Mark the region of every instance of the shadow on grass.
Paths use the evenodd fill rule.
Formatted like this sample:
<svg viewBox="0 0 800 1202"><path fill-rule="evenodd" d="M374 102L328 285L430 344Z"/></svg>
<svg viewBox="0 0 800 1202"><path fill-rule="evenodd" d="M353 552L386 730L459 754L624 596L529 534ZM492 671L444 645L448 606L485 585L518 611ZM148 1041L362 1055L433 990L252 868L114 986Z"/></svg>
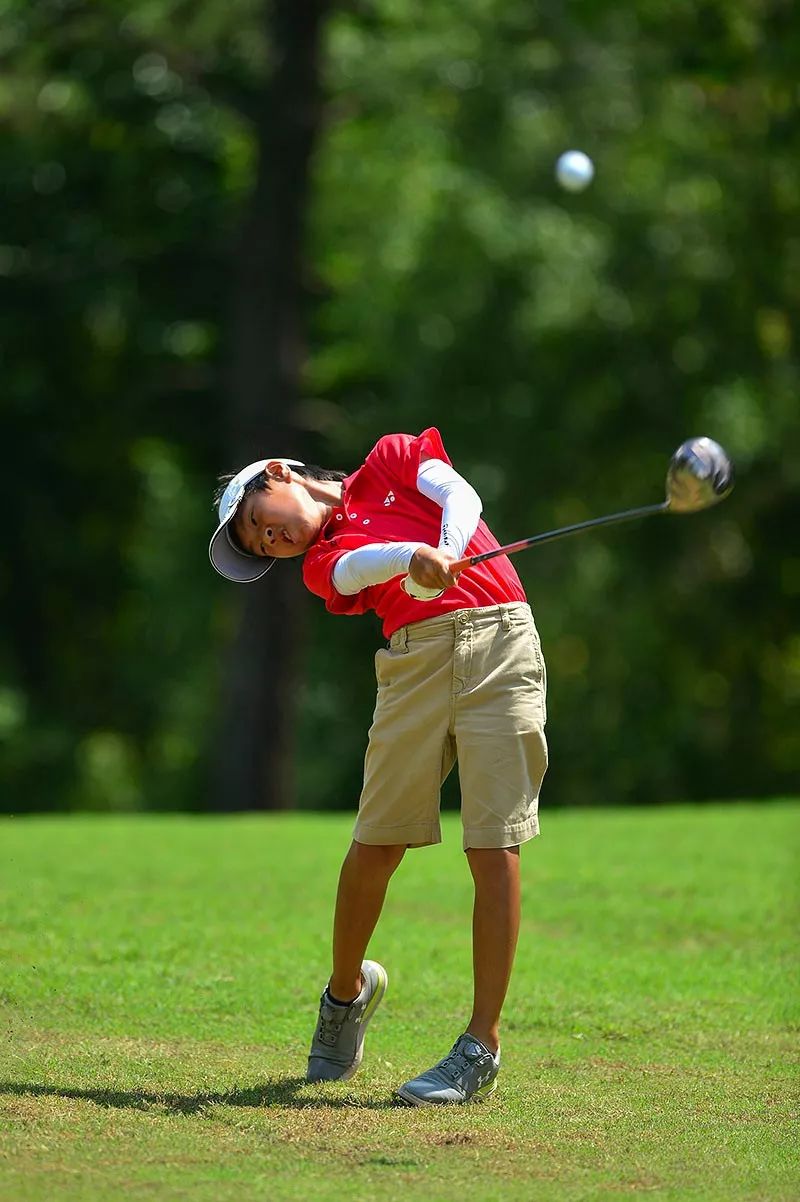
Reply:
<svg viewBox="0 0 800 1202"><path fill-rule="evenodd" d="M218 1092L205 1092L185 1094L139 1090L89 1089L68 1088L30 1083L0 1082L0 1096L55 1097L90 1101L101 1107L146 1110L154 1106L166 1112L190 1116L201 1112L209 1106L220 1105L239 1107L285 1107L297 1109L312 1108L342 1108L376 1110L390 1109L401 1103L392 1098L360 1100L352 1094L338 1097L319 1091L300 1077L288 1077L269 1080L261 1085ZM304 1090L306 1096L297 1096Z"/></svg>

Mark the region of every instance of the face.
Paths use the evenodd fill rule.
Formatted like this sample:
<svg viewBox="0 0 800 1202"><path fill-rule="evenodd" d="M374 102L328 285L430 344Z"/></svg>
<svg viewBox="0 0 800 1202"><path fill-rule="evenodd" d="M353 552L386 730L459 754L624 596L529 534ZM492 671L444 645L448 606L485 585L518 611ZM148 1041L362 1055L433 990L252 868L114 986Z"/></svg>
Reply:
<svg viewBox="0 0 800 1202"><path fill-rule="evenodd" d="M302 555L318 535L323 523L321 510L301 484L270 479L269 490L260 490L248 496L240 503L233 525L237 541L243 550L258 557L290 558Z"/></svg>

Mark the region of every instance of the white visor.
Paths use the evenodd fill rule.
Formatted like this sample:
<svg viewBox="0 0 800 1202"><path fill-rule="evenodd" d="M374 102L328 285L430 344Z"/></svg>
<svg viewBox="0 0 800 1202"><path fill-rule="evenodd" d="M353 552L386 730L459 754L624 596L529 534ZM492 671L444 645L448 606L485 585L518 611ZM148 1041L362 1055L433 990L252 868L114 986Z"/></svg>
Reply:
<svg viewBox="0 0 800 1202"><path fill-rule="evenodd" d="M235 515L248 483L261 473L267 464L276 460L290 466L305 466L301 461L275 456L252 463L240 470L227 485L218 506L219 524L210 541L209 548L209 558L216 571L226 579L236 582L253 582L265 574L274 565L274 558L254 556L240 550L232 540L228 525Z"/></svg>

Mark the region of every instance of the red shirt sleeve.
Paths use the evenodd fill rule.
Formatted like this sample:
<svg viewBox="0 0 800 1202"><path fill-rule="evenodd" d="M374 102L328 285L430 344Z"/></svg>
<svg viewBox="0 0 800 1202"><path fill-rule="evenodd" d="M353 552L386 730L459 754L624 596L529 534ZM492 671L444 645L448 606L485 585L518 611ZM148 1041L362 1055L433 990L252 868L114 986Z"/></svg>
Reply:
<svg viewBox="0 0 800 1202"><path fill-rule="evenodd" d="M336 614L353 615L363 613L371 609L369 589L364 589L353 595L342 595L336 589L332 580L332 573L338 559L346 552L376 541L360 534L347 534L328 539L320 539L309 548L304 557L302 570L304 583L310 591L323 598L329 611Z"/></svg>
<svg viewBox="0 0 800 1202"><path fill-rule="evenodd" d="M415 490L420 462L428 458L438 459L452 466L438 429L430 427L417 436L405 434L393 434L382 437L367 457L365 466L379 466L399 483Z"/></svg>

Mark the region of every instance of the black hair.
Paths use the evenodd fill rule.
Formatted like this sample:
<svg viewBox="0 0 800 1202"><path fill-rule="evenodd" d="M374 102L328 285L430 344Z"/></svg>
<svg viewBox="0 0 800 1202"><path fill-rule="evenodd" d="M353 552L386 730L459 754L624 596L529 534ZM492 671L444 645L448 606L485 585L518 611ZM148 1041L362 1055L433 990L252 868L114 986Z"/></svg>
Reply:
<svg viewBox="0 0 800 1202"><path fill-rule="evenodd" d="M290 465L292 472L302 477L323 481L341 481L346 478L347 472L324 468L314 465ZM258 491L267 491L269 487L269 479L263 470L245 486L242 499ZM220 476L213 497L213 504L215 508L219 505L225 490L237 473L228 473Z"/></svg>

